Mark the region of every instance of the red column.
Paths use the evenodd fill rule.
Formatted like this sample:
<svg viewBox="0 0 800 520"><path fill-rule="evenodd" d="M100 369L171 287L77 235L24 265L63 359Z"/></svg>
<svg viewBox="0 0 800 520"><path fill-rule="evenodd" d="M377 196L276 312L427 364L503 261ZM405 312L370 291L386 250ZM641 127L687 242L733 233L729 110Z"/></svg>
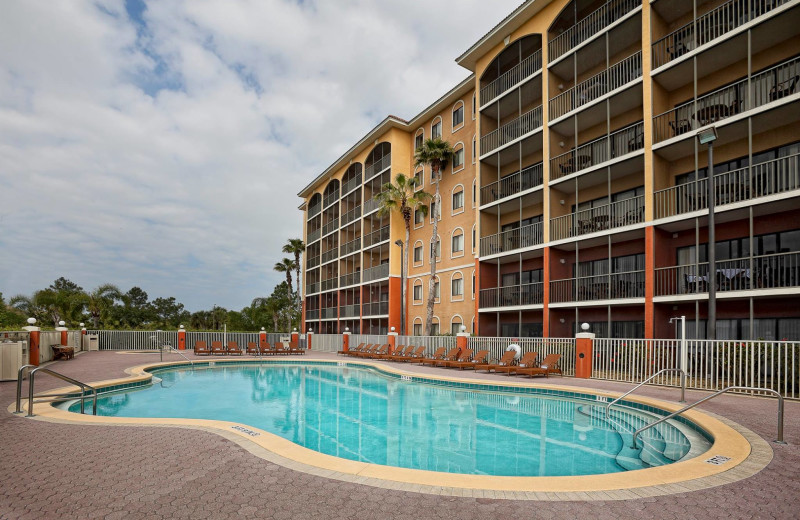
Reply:
<svg viewBox="0 0 800 520"><path fill-rule="evenodd" d="M312 342L313 332L311 331L310 330L307 334L307 349L310 350L311 350L312 346ZM295 332L294 334L293 332L293 338L294 336Z"/></svg>
<svg viewBox="0 0 800 520"><path fill-rule="evenodd" d="M40 354L40 333L39 328L35 327L30 327L29 347L29 364L39 366Z"/></svg>
<svg viewBox="0 0 800 520"><path fill-rule="evenodd" d="M181 325L179 330L178 331L178 349L181 350L185 350L186 348L186 332L182 325Z"/></svg>
<svg viewBox="0 0 800 520"><path fill-rule="evenodd" d="M576 356L575 377L589 379L592 375L592 362L593 340L595 336L593 333L578 333L576 336Z"/></svg>
<svg viewBox="0 0 800 520"><path fill-rule="evenodd" d="M299 346L299 332L295 329L294 329L291 334L290 339L290 344L297 346ZM309 331L310 333L310 328Z"/></svg>
<svg viewBox="0 0 800 520"><path fill-rule="evenodd" d="M389 344L389 348L388 353L391 354L393 353L395 348L398 334L395 330L395 327L391 327L391 332L388 333L387 338L387 343Z"/></svg>
<svg viewBox="0 0 800 520"><path fill-rule="evenodd" d="M543 253L543 309L542 313L543 321L543 337L551 337L550 330L549 302L550 302L550 290L551 269L550 260L551 258L549 246L544 248Z"/></svg>
<svg viewBox="0 0 800 520"><path fill-rule="evenodd" d="M462 351L467 348L468 344L468 340L469 334L467 333L462 332L457 334L457 339L456 346L460 349L458 350Z"/></svg>
<svg viewBox="0 0 800 520"><path fill-rule="evenodd" d="M67 329L62 327L61 334L60 344L65 346L68 345L68 331Z"/></svg>
<svg viewBox="0 0 800 520"><path fill-rule="evenodd" d="M345 330L342 335L342 351L344 352L348 352L349 350L349 346L350 334L349 330Z"/></svg>
<svg viewBox="0 0 800 520"><path fill-rule="evenodd" d="M654 226L649 226L645 228L645 309L644 318L645 323L644 332L644 336L647 340L654 338L654 305L653 300L654 296L655 252L655 230Z"/></svg>
<svg viewBox="0 0 800 520"><path fill-rule="evenodd" d="M259 334L259 344L262 351L267 348L266 333L265 329L263 326Z"/></svg>

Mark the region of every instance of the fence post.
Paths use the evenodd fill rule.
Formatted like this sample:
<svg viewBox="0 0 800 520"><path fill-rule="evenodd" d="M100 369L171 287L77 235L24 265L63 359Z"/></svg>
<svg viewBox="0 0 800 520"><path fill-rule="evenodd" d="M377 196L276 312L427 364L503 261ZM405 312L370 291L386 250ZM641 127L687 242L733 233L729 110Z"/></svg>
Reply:
<svg viewBox="0 0 800 520"><path fill-rule="evenodd" d="M576 333L576 344L575 378L583 378L587 379L592 377L592 359L593 341L596 334L588 332L589 328L589 324L585 323L580 326L584 332Z"/></svg>
<svg viewBox="0 0 800 520"><path fill-rule="evenodd" d="M342 351L345 353L349 352L349 346L350 334L349 328L346 327L344 332L342 334Z"/></svg>
<svg viewBox="0 0 800 520"><path fill-rule="evenodd" d="M307 334L307 349L311 351L312 346L312 342L313 332L310 328ZM293 338L297 332L293 332L292 334Z"/></svg>
<svg viewBox="0 0 800 520"><path fill-rule="evenodd" d="M36 319L31 317L26 321L30 324L22 329L29 331L29 364L39 366L40 362L40 328L35 326Z"/></svg>
<svg viewBox="0 0 800 520"><path fill-rule="evenodd" d="M66 346L68 345L68 329L69 328L65 327L65 322L62 320L58 322L59 326L55 330L60 332L60 344Z"/></svg>
<svg viewBox="0 0 800 520"><path fill-rule="evenodd" d="M396 346L396 342L398 334L395 330L395 327L391 327L390 331L387 335L387 342L389 345L388 353L391 355L393 353Z"/></svg>
<svg viewBox="0 0 800 520"><path fill-rule="evenodd" d="M261 329L259 333L259 342L260 348L262 352L268 347L266 347L267 341L266 342L267 335L265 329L265 327L261 327Z"/></svg>
<svg viewBox="0 0 800 520"><path fill-rule="evenodd" d="M86 341L87 330L84 323L80 323L81 330L80 333L80 349L81 351L85 350L85 345Z"/></svg>
<svg viewBox="0 0 800 520"><path fill-rule="evenodd" d="M182 351L186 349L186 333L184 325L180 325L177 333L178 343L178 350Z"/></svg>
<svg viewBox="0 0 800 520"><path fill-rule="evenodd" d="M461 328L461 332L457 333L456 341L456 345L459 350L459 352L463 352L468 346L468 339L470 335L466 330L466 326L462 324Z"/></svg>

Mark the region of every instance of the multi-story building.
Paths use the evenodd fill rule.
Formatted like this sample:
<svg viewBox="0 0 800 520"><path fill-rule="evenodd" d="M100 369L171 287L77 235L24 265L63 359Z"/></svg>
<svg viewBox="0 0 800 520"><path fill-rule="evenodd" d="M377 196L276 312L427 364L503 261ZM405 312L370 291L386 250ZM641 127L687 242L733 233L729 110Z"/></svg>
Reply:
<svg viewBox="0 0 800 520"><path fill-rule="evenodd" d="M376 218L371 198L394 173L413 171L413 150L421 138L439 134L464 151L458 167L449 167L442 180L440 299L436 309L440 333L463 325L484 336L569 336L580 322L589 322L598 335L621 337L673 337L669 317L687 315L690 335L705 337L710 285L716 289L716 337L724 339L800 339L800 19L800 0L531 0L524 3L456 60L473 74L410 122L389 117L301 192L306 213L306 324L319 331L359 330L366 333L400 325L400 249L392 244L404 235L401 219ZM427 288L429 221L418 219L412 234L412 260L408 283L408 333L419 332ZM707 260L710 191L715 205L715 260L713 270ZM696 136L713 128L718 138L713 142L713 182L708 186L708 146ZM420 172L430 192L430 172Z"/></svg>

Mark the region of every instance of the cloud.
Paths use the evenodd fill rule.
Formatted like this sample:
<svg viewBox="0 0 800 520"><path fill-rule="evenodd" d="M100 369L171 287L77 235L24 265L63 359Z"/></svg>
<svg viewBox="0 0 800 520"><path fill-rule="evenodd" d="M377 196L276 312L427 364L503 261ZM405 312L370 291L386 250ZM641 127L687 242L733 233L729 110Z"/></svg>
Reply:
<svg viewBox="0 0 800 520"><path fill-rule="evenodd" d="M389 113L410 118L468 74L452 60L516 6L516 1L485 2L477 0L430 2L345 0L330 2L268 0L144 2L130 0L28 2L21 0L4 3L0 27L0 290L6 295L33 292L64 275L88 289L109 281L126 289L139 284L152 298L174 296L192 311L217 305L239 309L283 279L272 269L287 238L301 236L302 225L296 193Z"/></svg>

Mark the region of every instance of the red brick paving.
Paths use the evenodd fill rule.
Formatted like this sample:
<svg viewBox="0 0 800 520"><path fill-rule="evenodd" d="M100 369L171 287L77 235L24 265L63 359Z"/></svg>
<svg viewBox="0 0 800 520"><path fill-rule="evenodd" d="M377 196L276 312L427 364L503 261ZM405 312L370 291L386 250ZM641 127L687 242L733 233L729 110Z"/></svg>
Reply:
<svg viewBox="0 0 800 520"><path fill-rule="evenodd" d="M390 490L322 478L290 470L256 457L243 448L213 433L179 428L101 426L60 424L26 419L0 411L0 519L55 518L155 519L182 518L368 519L579 518L598 520L622 518L798 518L800 510L800 403L787 403L785 446L771 443L775 457L768 467L747 480L697 492L635 500L580 502L539 502L448 497ZM775 436L775 402L736 396L726 396L703 405L703 409L726 416L771 441ZM126 355L109 352L79 354L74 360L57 362L54 368L66 374L87 381L123 376L125 367L159 360L157 354ZM607 382L556 378L536 381L623 391L631 386ZM641 393L670 401L678 398L676 389L647 388ZM15 382L4 382L0 384L0 402L4 407L14 400ZM43 389L61 386L61 382L44 376L36 383ZM691 391L689 399L704 395ZM439 373L444 369L425 369Z"/></svg>

